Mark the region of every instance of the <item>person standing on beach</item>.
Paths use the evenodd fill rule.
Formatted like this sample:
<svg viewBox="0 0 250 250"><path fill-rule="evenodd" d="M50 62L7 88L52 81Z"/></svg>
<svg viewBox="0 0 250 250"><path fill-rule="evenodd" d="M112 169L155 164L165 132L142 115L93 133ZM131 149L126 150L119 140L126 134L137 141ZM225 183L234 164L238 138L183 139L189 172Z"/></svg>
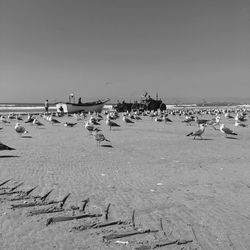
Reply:
<svg viewBox="0 0 250 250"><path fill-rule="evenodd" d="M48 113L49 107L49 103L47 99L45 102L45 111L47 115Z"/></svg>

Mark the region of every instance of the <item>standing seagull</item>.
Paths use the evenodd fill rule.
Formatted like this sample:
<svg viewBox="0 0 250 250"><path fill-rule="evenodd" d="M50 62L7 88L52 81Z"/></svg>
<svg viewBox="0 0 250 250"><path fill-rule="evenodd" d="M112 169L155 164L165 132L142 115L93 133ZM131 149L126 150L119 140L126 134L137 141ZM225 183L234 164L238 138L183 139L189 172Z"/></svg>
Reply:
<svg viewBox="0 0 250 250"><path fill-rule="evenodd" d="M106 122L106 124L110 127L110 131L111 131L111 127L120 127L120 125L112 121L111 121L109 117L107 117Z"/></svg>
<svg viewBox="0 0 250 250"><path fill-rule="evenodd" d="M235 126L237 127L241 126L239 127L247 127L249 125L242 123L241 123L236 120L235 122Z"/></svg>
<svg viewBox="0 0 250 250"><path fill-rule="evenodd" d="M99 129L95 128L94 131L95 132L94 135L95 139L97 142L97 146L100 146L101 142L105 141L110 142L110 140L106 139L104 135L101 133L99 133Z"/></svg>
<svg viewBox="0 0 250 250"><path fill-rule="evenodd" d="M128 123L132 124L135 122L131 120L125 115L123 115L123 120L126 124L127 126Z"/></svg>
<svg viewBox="0 0 250 250"><path fill-rule="evenodd" d="M34 119L32 123L37 126L44 126L44 124L37 120L39 119L35 118Z"/></svg>
<svg viewBox="0 0 250 250"><path fill-rule="evenodd" d="M16 123L15 127L15 131L19 134L25 134L29 132L22 126L18 123Z"/></svg>
<svg viewBox="0 0 250 250"><path fill-rule="evenodd" d="M194 132L192 132L186 135L189 136L194 136L193 140L194 138L194 141L197 136L199 136L202 140L202 136L200 136L204 133L205 129L205 126L207 125L203 124L200 124L199 127L199 129Z"/></svg>
<svg viewBox="0 0 250 250"><path fill-rule="evenodd" d="M0 151L5 150L15 150L15 149L8 146L0 142Z"/></svg>
<svg viewBox="0 0 250 250"><path fill-rule="evenodd" d="M237 135L237 133L235 133L230 129L224 126L226 125L222 124L220 126L220 131L226 135L227 138L227 135Z"/></svg>
<svg viewBox="0 0 250 250"><path fill-rule="evenodd" d="M85 127L91 134L94 130L95 129L94 124L89 121L88 120L85 124Z"/></svg>

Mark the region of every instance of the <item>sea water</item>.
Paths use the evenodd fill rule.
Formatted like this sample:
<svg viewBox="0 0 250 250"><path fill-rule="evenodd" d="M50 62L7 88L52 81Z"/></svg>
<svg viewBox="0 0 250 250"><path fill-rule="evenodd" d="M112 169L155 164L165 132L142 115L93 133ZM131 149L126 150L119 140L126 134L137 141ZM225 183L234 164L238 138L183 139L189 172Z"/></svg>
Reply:
<svg viewBox="0 0 250 250"><path fill-rule="evenodd" d="M44 105L43 103L0 103L0 113L40 113L45 112ZM49 111L56 111L56 108L55 104L50 104Z"/></svg>

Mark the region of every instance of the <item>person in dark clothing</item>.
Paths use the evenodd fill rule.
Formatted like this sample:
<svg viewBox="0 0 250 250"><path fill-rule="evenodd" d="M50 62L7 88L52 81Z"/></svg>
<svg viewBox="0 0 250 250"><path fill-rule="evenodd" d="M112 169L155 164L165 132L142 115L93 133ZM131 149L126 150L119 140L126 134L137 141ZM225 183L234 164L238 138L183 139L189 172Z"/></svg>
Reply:
<svg viewBox="0 0 250 250"><path fill-rule="evenodd" d="M45 112L48 113L49 107L49 103L47 99L45 102L45 106L44 106L45 108Z"/></svg>
<svg viewBox="0 0 250 250"><path fill-rule="evenodd" d="M78 104L81 104L82 103L81 98L81 96L78 101Z"/></svg>

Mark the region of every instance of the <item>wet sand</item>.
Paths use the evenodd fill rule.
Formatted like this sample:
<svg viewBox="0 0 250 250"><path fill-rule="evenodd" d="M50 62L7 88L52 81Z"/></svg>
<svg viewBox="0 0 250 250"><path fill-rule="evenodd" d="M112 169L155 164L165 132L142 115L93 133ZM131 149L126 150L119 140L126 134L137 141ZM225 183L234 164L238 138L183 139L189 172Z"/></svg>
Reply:
<svg viewBox="0 0 250 250"><path fill-rule="evenodd" d="M0 125L5 128L0 132L1 142L15 148L15 151L0 151L0 182L12 178L14 179L4 186L12 186L23 181L24 185L17 190L27 190L38 185L33 195L41 195L53 189L48 199L59 200L70 192L64 208L69 211L71 205L79 206L86 197L91 199L86 208L87 213L103 213L109 203L111 203L109 221L118 220L130 220L134 209L136 228L158 230L160 232L139 235L118 239L124 243L117 243L114 239L108 244L102 241L103 236L112 233L131 230L130 226L115 226L98 229L91 229L79 232L72 231L72 227L99 221L105 221L104 217L61 222L46 226L47 217L63 215L72 215L72 211L62 213L28 216L26 212L43 207L34 208L10 209L11 204L23 203L23 200L14 202L8 200L11 196L0 196L0 235L1 249L9 250L46 249L134 249L139 246L154 244L158 239L171 240L193 240L193 242L182 245L175 244L158 249L250 249L250 132L250 128L235 128L232 121L224 120L226 125L239 134L235 139L229 139L208 125L203 136L204 140L195 140L185 135L197 129L197 125L187 126L179 121L185 118L177 116L169 116L174 122L167 124L156 122L147 116L133 125L126 126L120 117L116 122L120 124L121 128L114 129L110 132L104 121L101 122L102 133L112 142L103 143L103 147L97 147L95 140L85 129L82 120L73 128L65 127L61 124L53 125L41 118L39 120L46 125L40 128L25 124L29 137L21 138L14 131L15 120L9 125ZM60 121L75 121L73 117L62 117ZM160 218L163 225L164 235L160 226Z"/></svg>

